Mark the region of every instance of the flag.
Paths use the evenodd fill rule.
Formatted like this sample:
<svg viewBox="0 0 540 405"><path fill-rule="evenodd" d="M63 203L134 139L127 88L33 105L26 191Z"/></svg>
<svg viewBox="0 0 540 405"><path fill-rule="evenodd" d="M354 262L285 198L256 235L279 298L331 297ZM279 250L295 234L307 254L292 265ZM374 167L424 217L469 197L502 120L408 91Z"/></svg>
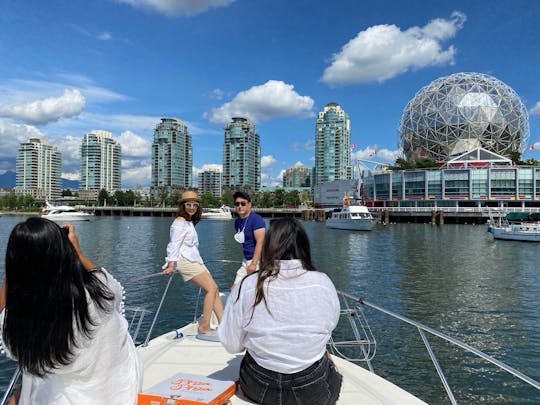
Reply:
<svg viewBox="0 0 540 405"><path fill-rule="evenodd" d="M357 147L356 143L355 143L351 145L351 150L353 150Z"/></svg>
<svg viewBox="0 0 540 405"><path fill-rule="evenodd" d="M535 144L532 144L529 148L529 150L535 150Z"/></svg>
<svg viewBox="0 0 540 405"><path fill-rule="evenodd" d="M375 151L374 149L373 151L369 153L369 157L374 157L377 153L376 149Z"/></svg>

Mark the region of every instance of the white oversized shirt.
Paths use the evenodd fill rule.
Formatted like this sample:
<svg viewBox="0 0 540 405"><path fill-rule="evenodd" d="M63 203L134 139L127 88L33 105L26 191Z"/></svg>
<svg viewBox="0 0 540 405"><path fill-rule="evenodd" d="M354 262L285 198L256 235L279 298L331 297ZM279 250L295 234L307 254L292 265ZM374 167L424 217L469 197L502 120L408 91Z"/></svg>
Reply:
<svg viewBox="0 0 540 405"><path fill-rule="evenodd" d="M19 405L94 405L98 404L119 405L134 405L137 401L137 395L142 385L142 367L133 342L128 331L128 324L122 313L123 307L123 287L107 271L97 275L114 294L113 309L107 313L99 310L87 294L89 302L89 314L97 326L93 326L93 336L89 338L77 331L75 336L78 347L74 349L74 355L71 364L52 370L42 378L23 372L22 389ZM0 330L3 330L4 310L0 315Z"/></svg>
<svg viewBox="0 0 540 405"><path fill-rule="evenodd" d="M183 257L193 262L204 264L198 249L199 243L197 233L192 221L182 221L178 219L175 219L170 228L170 240L167 247L167 253L166 262L178 262L181 257Z"/></svg>
<svg viewBox="0 0 540 405"><path fill-rule="evenodd" d="M280 273L276 279L265 281L264 290L269 312L263 301L256 306L252 317L252 306L255 300L257 275L247 276L241 286L237 285L228 298L223 317L218 329L218 334L221 342L229 353L238 353L246 349L259 365L269 370L289 374L304 370L322 357L326 350L326 345L339 319L340 305L336 290L332 282L326 274L316 271L306 271L299 260L282 260L280 264ZM240 290L240 298L236 300Z"/></svg>

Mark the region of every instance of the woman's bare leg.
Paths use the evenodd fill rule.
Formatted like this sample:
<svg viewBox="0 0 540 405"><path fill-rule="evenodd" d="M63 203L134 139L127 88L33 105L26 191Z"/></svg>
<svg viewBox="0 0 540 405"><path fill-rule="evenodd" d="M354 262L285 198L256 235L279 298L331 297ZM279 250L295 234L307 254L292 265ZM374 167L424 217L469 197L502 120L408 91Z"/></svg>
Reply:
<svg viewBox="0 0 540 405"><path fill-rule="evenodd" d="M203 319L198 328L203 332L210 330L210 323L212 312L213 310L215 312L219 322L223 314L223 306L219 294L219 290L217 285L213 279L210 273L206 271L192 278L191 281L206 292L203 304Z"/></svg>

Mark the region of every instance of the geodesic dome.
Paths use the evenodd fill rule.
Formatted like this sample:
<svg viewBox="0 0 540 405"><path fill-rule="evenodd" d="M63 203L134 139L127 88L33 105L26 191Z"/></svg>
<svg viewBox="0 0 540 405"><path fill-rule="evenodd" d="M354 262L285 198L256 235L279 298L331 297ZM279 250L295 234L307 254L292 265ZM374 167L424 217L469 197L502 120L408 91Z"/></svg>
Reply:
<svg viewBox="0 0 540 405"><path fill-rule="evenodd" d="M512 152L523 152L530 135L527 110L516 92L506 84L492 76L478 73L456 73L436 80L421 89L407 105L402 116L399 127L400 145L407 160L430 159L437 161L446 160L450 157L458 155L479 147L507 157Z"/></svg>

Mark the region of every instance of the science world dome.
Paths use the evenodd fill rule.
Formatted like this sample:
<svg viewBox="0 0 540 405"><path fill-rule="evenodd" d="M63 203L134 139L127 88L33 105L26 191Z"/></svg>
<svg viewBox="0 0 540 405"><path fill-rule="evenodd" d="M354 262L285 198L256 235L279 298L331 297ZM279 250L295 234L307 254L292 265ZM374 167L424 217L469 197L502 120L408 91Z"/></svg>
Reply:
<svg viewBox="0 0 540 405"><path fill-rule="evenodd" d="M480 147L508 158L511 152L523 152L530 136L528 114L523 102L513 89L495 77L478 73L456 73L436 80L420 90L406 106L402 115L399 127L400 145L407 160L431 159L437 161L445 161L452 157Z"/></svg>

